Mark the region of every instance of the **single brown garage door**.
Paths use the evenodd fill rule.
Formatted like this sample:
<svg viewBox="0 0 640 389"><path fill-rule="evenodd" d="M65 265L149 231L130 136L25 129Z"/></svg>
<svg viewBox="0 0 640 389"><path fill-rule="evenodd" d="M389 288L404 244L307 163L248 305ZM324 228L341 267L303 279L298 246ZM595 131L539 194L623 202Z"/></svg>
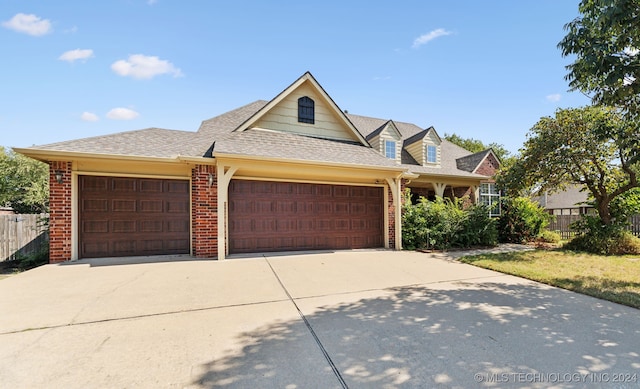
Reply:
<svg viewBox="0 0 640 389"><path fill-rule="evenodd" d="M121 256L133 256L189 253L189 182L185 180L171 180L116 177L79 176L79 254L81 258Z"/></svg>
<svg viewBox="0 0 640 389"><path fill-rule="evenodd" d="M342 249L383 247L383 189L379 187L369 187L241 180L232 180L229 189L229 247L231 253L326 249Z"/></svg>

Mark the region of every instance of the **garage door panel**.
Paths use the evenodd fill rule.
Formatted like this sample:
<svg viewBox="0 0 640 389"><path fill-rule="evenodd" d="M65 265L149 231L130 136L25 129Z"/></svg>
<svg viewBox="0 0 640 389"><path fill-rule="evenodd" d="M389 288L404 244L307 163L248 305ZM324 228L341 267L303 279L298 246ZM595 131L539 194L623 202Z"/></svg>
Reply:
<svg viewBox="0 0 640 389"><path fill-rule="evenodd" d="M136 200L130 199L128 200L113 200L111 204L111 210L114 212L136 212Z"/></svg>
<svg viewBox="0 0 640 389"><path fill-rule="evenodd" d="M362 248L383 246L383 188L355 187L339 185L250 181L246 180L232 180L229 187L229 248L231 253L294 250Z"/></svg>
<svg viewBox="0 0 640 389"><path fill-rule="evenodd" d="M139 224L140 232L145 233L158 233L163 231L163 224L164 224L162 220L142 220Z"/></svg>
<svg viewBox="0 0 640 389"><path fill-rule="evenodd" d="M112 222L112 227L111 231L115 233L133 233L137 232L137 224L135 220L118 220Z"/></svg>
<svg viewBox="0 0 640 389"><path fill-rule="evenodd" d="M111 190L115 192L126 192L128 193L135 192L137 188L136 189L137 180L130 178L113 178L111 181Z"/></svg>
<svg viewBox="0 0 640 389"><path fill-rule="evenodd" d="M166 201L165 204L166 204L165 211L171 213L181 213L188 212L189 210L189 203L185 201Z"/></svg>
<svg viewBox="0 0 640 389"><path fill-rule="evenodd" d="M79 253L82 258L116 256L153 255L160 254L181 254L189 252L189 228L190 222L188 181L118 177L79 176L79 228Z"/></svg>
<svg viewBox="0 0 640 389"><path fill-rule="evenodd" d="M108 212L109 208L108 205L109 201L105 199L89 199L81 201L81 210L87 212Z"/></svg>
<svg viewBox="0 0 640 389"><path fill-rule="evenodd" d="M154 200L138 200L138 206L139 212L144 213L162 213L164 210L164 203L163 199L156 199Z"/></svg>
<svg viewBox="0 0 640 389"><path fill-rule="evenodd" d="M164 184L165 181L161 180L149 179L143 179L139 181L140 191L140 192L151 193L162 193Z"/></svg>
<svg viewBox="0 0 640 389"><path fill-rule="evenodd" d="M87 221L83 222L82 229L87 232L90 233L108 233L109 231L109 222L105 220L97 220L93 221Z"/></svg>

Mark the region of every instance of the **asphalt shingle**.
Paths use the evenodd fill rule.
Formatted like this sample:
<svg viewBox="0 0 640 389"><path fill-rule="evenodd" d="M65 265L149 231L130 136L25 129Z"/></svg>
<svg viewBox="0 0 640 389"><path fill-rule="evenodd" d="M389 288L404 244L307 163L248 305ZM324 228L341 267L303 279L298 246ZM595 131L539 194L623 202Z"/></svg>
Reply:
<svg viewBox="0 0 640 389"><path fill-rule="evenodd" d="M280 132L254 129L233 132L269 102L263 100L259 100L202 122L197 132L151 128L31 147L30 149L95 154L167 158L176 158L180 156L199 157L215 157L216 153L244 155L256 157L273 158L382 167L402 167L413 173L480 178L484 176L472 173L469 167L479 158L481 153L474 154L446 140L441 141L441 167L431 167L419 165L404 149L401 155L401 166L388 159L372 148L358 144ZM362 135L370 139L372 134L386 124L389 120L350 114L346 114L348 118ZM404 140L417 136L426 131L415 124L403 122L393 121Z"/></svg>

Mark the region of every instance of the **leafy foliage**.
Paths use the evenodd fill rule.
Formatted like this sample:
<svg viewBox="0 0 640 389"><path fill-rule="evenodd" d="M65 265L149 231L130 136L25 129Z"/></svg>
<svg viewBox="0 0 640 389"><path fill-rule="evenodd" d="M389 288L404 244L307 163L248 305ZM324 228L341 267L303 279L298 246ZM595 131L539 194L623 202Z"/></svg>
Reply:
<svg viewBox="0 0 640 389"><path fill-rule="evenodd" d="M603 224L600 218L588 215L584 215L580 220L572 224L571 228L577 231L578 235L565 245L565 248L576 251L582 251L597 254L609 255L640 254L640 239L624 229L622 224L613 224L607 225Z"/></svg>
<svg viewBox="0 0 640 389"><path fill-rule="evenodd" d="M610 224L617 221L616 216L611 209L612 201L627 192L640 186L637 177L640 168L638 158L640 154L630 139L633 125L623 118L618 112L611 109L598 107L586 107L575 109L561 109L556 112L555 117L544 117L530 130L519 159L512 165L502 171L497 180L510 196L518 196L523 190L533 188L540 190L551 189L562 189L570 184L576 184L587 188L594 200L594 204L603 223ZM640 137L637 132L634 137Z"/></svg>
<svg viewBox="0 0 640 389"><path fill-rule="evenodd" d="M497 243L497 232L494 220L489 217L489 211L486 206L476 205L465 208L463 199L446 199L438 198L432 202L422 197L416 205L410 203L410 191L405 192L405 200L402 219L403 223L402 230L403 246L408 249L425 248L449 249L453 247L492 246Z"/></svg>
<svg viewBox="0 0 640 389"><path fill-rule="evenodd" d="M480 152L491 148L500 161L504 163L506 161L510 160L512 157L509 151L502 145L494 142L486 145L481 141L476 139L470 138L463 138L456 134L449 134L445 133L444 138L450 142L455 144L473 153Z"/></svg>
<svg viewBox="0 0 640 389"><path fill-rule="evenodd" d="M539 241L547 243L559 243L562 239L561 235L557 232L544 229L540 234L538 238Z"/></svg>
<svg viewBox="0 0 640 389"><path fill-rule="evenodd" d="M640 32L638 25L638 15L640 15L640 2L636 0L581 0L579 7L581 16L565 25L566 35L558 45L564 56L575 56L575 61L566 68L570 71L566 77L571 88L592 95L593 101L597 104L613 106L621 109L632 118L640 115Z"/></svg>
<svg viewBox="0 0 640 389"><path fill-rule="evenodd" d="M48 166L43 163L5 149L0 146L0 205L12 207L17 213L42 213L47 212L48 208L49 186L49 173Z"/></svg>
<svg viewBox="0 0 640 389"><path fill-rule="evenodd" d="M504 197L502 203L502 208L497 227L500 241L511 243L525 243L533 240L540 235L543 230L549 223L552 217L538 204L526 197L518 197L512 198Z"/></svg>

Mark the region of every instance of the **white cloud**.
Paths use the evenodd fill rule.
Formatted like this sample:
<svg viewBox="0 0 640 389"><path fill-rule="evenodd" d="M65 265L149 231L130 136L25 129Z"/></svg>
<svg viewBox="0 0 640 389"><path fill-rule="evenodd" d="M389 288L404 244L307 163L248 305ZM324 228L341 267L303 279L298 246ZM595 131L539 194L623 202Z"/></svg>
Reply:
<svg viewBox="0 0 640 389"><path fill-rule="evenodd" d="M81 114L81 118L83 121L94 122L99 120L99 117L95 114L90 112L86 112L86 111Z"/></svg>
<svg viewBox="0 0 640 389"><path fill-rule="evenodd" d="M119 75L124 76L129 76L138 79L149 79L161 74L171 74L175 77L180 77L183 75L180 69L175 67L171 62L159 59L157 56L147 56L140 54L133 55L130 55L127 60L121 60L117 61L110 66L112 70Z"/></svg>
<svg viewBox="0 0 640 389"><path fill-rule="evenodd" d="M546 99L551 102L556 102L560 101L561 97L561 95L559 94L551 94L546 96Z"/></svg>
<svg viewBox="0 0 640 389"><path fill-rule="evenodd" d="M89 49L74 49L76 50L71 50L64 53L57 59L61 60L71 62L78 60L85 60L89 58L93 57L93 50Z"/></svg>
<svg viewBox="0 0 640 389"><path fill-rule="evenodd" d="M51 22L47 19L43 19L33 14L28 14L18 13L9 20L2 23L3 26L12 30L34 36L41 36L50 33L52 30Z"/></svg>
<svg viewBox="0 0 640 389"><path fill-rule="evenodd" d="M437 38L443 36L447 36L453 33L442 28L437 29L432 31L426 34L424 34L415 39L412 46L414 49L419 47Z"/></svg>
<svg viewBox="0 0 640 389"><path fill-rule="evenodd" d="M133 110L126 108L118 107L120 108L115 108L109 111L106 115L107 118L114 120L130 120L134 119L139 116L139 113Z"/></svg>
<svg viewBox="0 0 640 389"><path fill-rule="evenodd" d="M149 5L153 5L158 2L157 1L157 0L147 0L147 4Z"/></svg>

